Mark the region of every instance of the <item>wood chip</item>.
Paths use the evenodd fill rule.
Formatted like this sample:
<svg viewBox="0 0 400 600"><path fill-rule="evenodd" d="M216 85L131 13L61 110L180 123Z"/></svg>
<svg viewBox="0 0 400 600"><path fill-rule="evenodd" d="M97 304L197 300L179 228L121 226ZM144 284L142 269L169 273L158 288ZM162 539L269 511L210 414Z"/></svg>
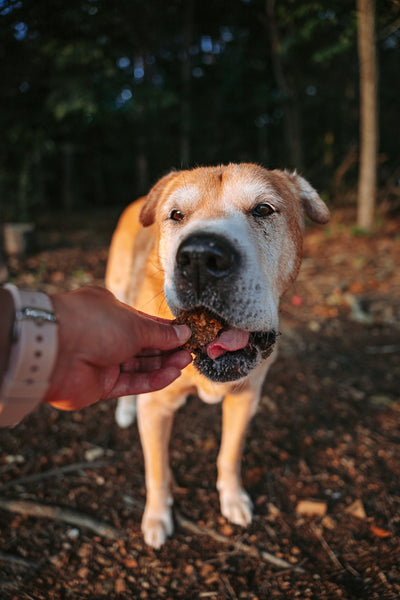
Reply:
<svg viewBox="0 0 400 600"><path fill-rule="evenodd" d="M279 508L275 506L272 502L268 502L268 515L271 519L275 519L279 517L281 513L280 512Z"/></svg>
<svg viewBox="0 0 400 600"><path fill-rule="evenodd" d="M121 594L126 592L126 584L125 580L121 577L120 577L116 579L115 584L115 593L117 594Z"/></svg>
<svg viewBox="0 0 400 600"><path fill-rule="evenodd" d="M327 511L327 503L322 501L308 500L302 500L297 503L296 509L296 513L300 515L309 516L317 516L322 517L326 515Z"/></svg>
<svg viewBox="0 0 400 600"><path fill-rule="evenodd" d="M359 499L357 499L349 506L345 509L345 513L360 519L366 519L367 517L362 501Z"/></svg>

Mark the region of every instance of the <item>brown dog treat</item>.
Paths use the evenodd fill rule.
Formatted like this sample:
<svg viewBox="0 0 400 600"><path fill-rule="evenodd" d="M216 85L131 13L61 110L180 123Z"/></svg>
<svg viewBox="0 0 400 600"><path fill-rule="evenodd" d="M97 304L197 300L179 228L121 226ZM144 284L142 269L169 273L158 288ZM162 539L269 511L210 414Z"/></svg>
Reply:
<svg viewBox="0 0 400 600"><path fill-rule="evenodd" d="M190 310L182 311L178 317L174 321L175 324L185 324L189 326L192 331L192 335L183 347L192 352L194 352L204 347L215 339L218 333L224 326L224 324L208 310L203 308L196 308Z"/></svg>

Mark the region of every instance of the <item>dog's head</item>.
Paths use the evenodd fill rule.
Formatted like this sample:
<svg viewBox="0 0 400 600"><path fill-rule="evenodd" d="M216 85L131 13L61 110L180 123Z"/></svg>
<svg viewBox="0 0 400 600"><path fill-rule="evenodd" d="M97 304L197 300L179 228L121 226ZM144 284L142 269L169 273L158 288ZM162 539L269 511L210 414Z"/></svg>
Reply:
<svg viewBox="0 0 400 600"><path fill-rule="evenodd" d="M246 376L271 351L278 328L278 306L280 297L297 275L301 262L302 232L305 215L320 224L329 221L329 211L316 192L307 181L295 173L267 170L253 164L231 164L227 166L199 168L189 171L172 172L160 180L150 192L140 214L141 223L145 227L156 223L159 230L159 255L165 278L164 288L166 300L173 314L178 315L182 310L204 306L223 320L225 327L219 337L196 356L195 363L199 371L214 381L232 381Z"/></svg>

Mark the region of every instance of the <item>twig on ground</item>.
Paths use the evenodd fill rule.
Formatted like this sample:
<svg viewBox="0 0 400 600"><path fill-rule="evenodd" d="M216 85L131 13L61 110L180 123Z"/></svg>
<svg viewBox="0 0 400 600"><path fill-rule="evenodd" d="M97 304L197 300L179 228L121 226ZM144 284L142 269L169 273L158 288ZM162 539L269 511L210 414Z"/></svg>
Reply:
<svg viewBox="0 0 400 600"><path fill-rule="evenodd" d="M208 527L201 527L179 514L175 513L175 517L178 524L185 529L197 535L206 535L218 542L223 544L232 546L238 552L244 553L257 559L261 559L281 569L289 570L303 573L304 571L301 567L293 565L283 559L279 558L268 552L232 539L223 535Z"/></svg>
<svg viewBox="0 0 400 600"><path fill-rule="evenodd" d="M70 472L77 471L88 468L98 468L107 464L103 461L87 461L84 462L67 465L50 469L46 471L29 475L9 481L0 486L0 492L2 492L13 487L43 480L43 479L60 476Z"/></svg>
<svg viewBox="0 0 400 600"><path fill-rule="evenodd" d="M221 574L220 577L222 581L222 582L229 594L232 600L237 600L237 596L227 576L225 576Z"/></svg>
<svg viewBox="0 0 400 600"><path fill-rule="evenodd" d="M113 540L125 538L123 532L105 523L96 520L85 515L72 510L56 506L43 505L35 502L15 500L3 498L0 498L0 508L8 511L25 515L56 520L71 524L80 527L89 529L98 535Z"/></svg>
<svg viewBox="0 0 400 600"><path fill-rule="evenodd" d="M202 527L175 511L174 515L177 523L181 527L197 535L205 535L219 543L233 547L235 551L240 552L269 563L281 569L293 571L299 573L304 573L304 571L300 566L296 566L266 551L257 549L256 547L245 544L239 541L236 541L219 533L213 529L206 527ZM128 496L124 496L124 500L126 504L134 506L142 511L144 508L143 504Z"/></svg>
<svg viewBox="0 0 400 600"><path fill-rule="evenodd" d="M345 570L343 566L334 553L325 539L322 534L317 528L313 527L312 528L313 532L327 553L335 567L341 570Z"/></svg>
<svg viewBox="0 0 400 600"><path fill-rule="evenodd" d="M372 346L366 346L365 351L365 353L370 354L387 354L396 353L400 352L400 345L398 344L390 344L392 345Z"/></svg>
<svg viewBox="0 0 400 600"><path fill-rule="evenodd" d="M39 566L37 563L24 559L18 556L11 555L3 552L0 549L0 561L13 563L12 564L26 569L27 568L37 569Z"/></svg>

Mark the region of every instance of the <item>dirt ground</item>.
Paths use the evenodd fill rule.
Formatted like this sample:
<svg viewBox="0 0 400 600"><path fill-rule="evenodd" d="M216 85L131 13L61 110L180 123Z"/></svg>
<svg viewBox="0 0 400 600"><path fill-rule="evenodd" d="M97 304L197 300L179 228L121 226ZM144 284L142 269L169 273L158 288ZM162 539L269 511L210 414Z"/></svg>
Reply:
<svg viewBox="0 0 400 600"><path fill-rule="evenodd" d="M243 480L255 504L254 519L248 530L228 524L220 515L216 490L216 460L220 436L220 405L209 406L192 397L176 416L171 446L171 461L175 479L176 532L159 552L145 546L139 528L145 495L142 456L136 425L121 431L114 422L115 401L103 402L80 412L62 413L44 405L16 428L0 432L0 599L26 599L111 598L172 600L193 598L266 600L271 599L397 599L400 592L400 220L383 222L372 236L358 236L349 225L354 215L341 213L326 227L311 227L306 231L303 267L297 281L282 301L280 355L265 383L262 402L249 430L243 461ZM106 218L99 233L80 227L69 230L66 223L53 230L49 222L42 225L39 250L23 261L11 261L11 278L21 285L53 292L89 283L102 284L110 231L116 221Z"/></svg>

